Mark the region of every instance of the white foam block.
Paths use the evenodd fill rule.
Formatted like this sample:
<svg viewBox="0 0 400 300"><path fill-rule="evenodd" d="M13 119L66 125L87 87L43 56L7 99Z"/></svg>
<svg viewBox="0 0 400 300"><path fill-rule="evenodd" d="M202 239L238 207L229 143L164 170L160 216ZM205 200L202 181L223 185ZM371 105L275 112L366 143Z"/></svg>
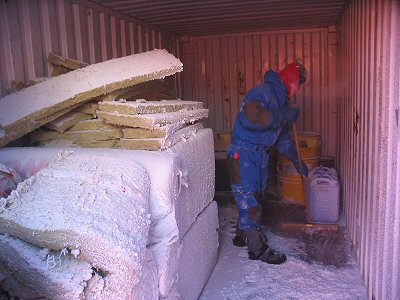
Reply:
<svg viewBox="0 0 400 300"><path fill-rule="evenodd" d="M183 237L200 212L213 200L215 189L215 162L214 155L213 134L211 129L206 128L198 130L191 138L178 143L166 151L170 151L174 153L179 157L180 165L183 174L181 191L175 205L175 215L177 222L180 237Z"/></svg>
<svg viewBox="0 0 400 300"><path fill-rule="evenodd" d="M181 241L182 247L179 264L178 279L178 289L181 299L198 299L199 296L211 273L216 263L219 243L218 240L218 209L216 201L212 201L197 218Z"/></svg>
<svg viewBox="0 0 400 300"><path fill-rule="evenodd" d="M181 189L179 195L174 204L174 211L166 217L153 223L150 232L153 242L157 242L153 246L159 272L160 284L160 296L164 298L169 298L174 295L177 284L177 273L181 250L181 243L180 239L184 236L197 217L212 200L214 195L215 165L213 147L213 137L211 129L200 129L188 139L180 142L166 152L173 152L179 159L180 169L182 173L181 180ZM173 236L172 232L168 232L177 224L179 232L179 240L168 238Z"/></svg>
<svg viewBox="0 0 400 300"><path fill-rule="evenodd" d="M159 280L159 289L160 297L164 298L173 293L173 287L176 286L177 282L178 271L181 248L180 240L175 240L171 242L164 241L150 247L153 251L155 260L157 265Z"/></svg>

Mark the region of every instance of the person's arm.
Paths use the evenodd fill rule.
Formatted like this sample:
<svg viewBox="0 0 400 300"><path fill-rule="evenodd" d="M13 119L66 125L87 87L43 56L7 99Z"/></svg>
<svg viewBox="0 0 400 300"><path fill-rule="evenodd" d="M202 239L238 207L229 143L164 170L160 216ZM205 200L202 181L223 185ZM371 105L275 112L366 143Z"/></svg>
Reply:
<svg viewBox="0 0 400 300"><path fill-rule="evenodd" d="M287 127L285 127L279 136L275 145L279 153L285 157L292 162L293 165L301 176L308 176L308 169L303 160L299 161L298 156L295 145L289 134Z"/></svg>
<svg viewBox="0 0 400 300"><path fill-rule="evenodd" d="M271 126L270 122L271 122L270 114L271 114L269 110L262 106L261 102L257 100L250 100L244 105L243 110L243 114L240 115L240 121L243 125L245 127L252 130L257 131L263 131L267 129Z"/></svg>
<svg viewBox="0 0 400 300"><path fill-rule="evenodd" d="M287 124L294 122L298 117L299 112L298 108L294 108L280 107L279 109L275 109L271 110L263 106L261 101L257 100L249 100L243 108L244 113L241 121L244 126L251 129L256 130L264 130L271 127L280 127Z"/></svg>
<svg viewBox="0 0 400 300"><path fill-rule="evenodd" d="M244 107L243 111L246 118L254 124L261 125L268 127L271 125L271 112L267 109L263 107L262 106L261 102L257 100L250 100Z"/></svg>

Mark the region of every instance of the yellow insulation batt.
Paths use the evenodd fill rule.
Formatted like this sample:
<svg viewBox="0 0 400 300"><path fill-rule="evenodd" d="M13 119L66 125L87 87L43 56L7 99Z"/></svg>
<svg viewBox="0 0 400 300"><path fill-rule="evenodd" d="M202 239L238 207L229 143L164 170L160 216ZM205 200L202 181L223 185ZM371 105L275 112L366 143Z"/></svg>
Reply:
<svg viewBox="0 0 400 300"><path fill-rule="evenodd" d="M54 77L4 97L0 99L0 147L55 119L48 118L62 109L71 109L75 106L98 96L143 82L175 74L183 69L181 61L165 50L156 49L151 51L132 55L95 64Z"/></svg>

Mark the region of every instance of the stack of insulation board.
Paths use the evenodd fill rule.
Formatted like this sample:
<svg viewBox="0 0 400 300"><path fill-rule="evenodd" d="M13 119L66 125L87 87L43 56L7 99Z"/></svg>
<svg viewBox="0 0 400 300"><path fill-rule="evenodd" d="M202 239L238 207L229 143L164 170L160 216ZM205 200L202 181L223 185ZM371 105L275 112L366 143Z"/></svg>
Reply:
<svg viewBox="0 0 400 300"><path fill-rule="evenodd" d="M112 157L134 162L144 168L150 180L150 194L149 199L150 225L144 262L139 281L138 293L143 289L150 293L148 297L142 299L154 299L152 296L155 290L159 299L176 299L180 294L181 299L197 299L201 292L216 262L218 247L218 223L217 204L213 201L215 186L215 166L212 129L203 128L186 140L182 140L164 151L151 151L116 149L62 148L9 148L0 149L0 162L13 168L25 178L29 178L47 166L50 160L58 155L62 151L91 155L101 155L105 158Z"/></svg>
<svg viewBox="0 0 400 300"><path fill-rule="evenodd" d="M181 71L183 66L180 60L164 50L155 49L151 51L114 59L80 68L48 79L6 96L0 99L0 146L3 146L48 123L64 115L75 108L93 99L119 91L123 91L133 86L153 80L163 78Z"/></svg>
<svg viewBox="0 0 400 300"><path fill-rule="evenodd" d="M147 101L142 99L134 101L105 101L87 104L45 125L49 130L39 130L30 134L33 145L56 145L65 144L64 141L69 141L69 144L89 148L93 147L102 148L119 148L141 150L162 150L172 146L183 139L187 139L194 133L202 128L201 120L207 117L209 111L203 108L203 102L176 100Z"/></svg>
<svg viewBox="0 0 400 300"><path fill-rule="evenodd" d="M108 124L97 118L96 112L99 106L97 102L89 102L48 123L40 129L34 131L29 135L32 145L39 146L64 144L90 148L110 148L114 147L122 136L122 132L119 127Z"/></svg>
<svg viewBox="0 0 400 300"><path fill-rule="evenodd" d="M117 147L127 149L141 149L150 150L165 149L172 146L182 139L188 139L192 133L197 131L202 128L202 123L198 121L208 117L208 109L204 109L202 102L176 100L148 101L142 100L138 100L134 102L100 102L99 107L98 116L107 123L119 126L125 126L122 130L123 136L119 141Z"/></svg>
<svg viewBox="0 0 400 300"><path fill-rule="evenodd" d="M142 270L146 264L146 247L150 223L149 214L150 179L145 169L135 162L116 157L97 154L75 153L70 151L60 153L52 159L49 165L18 185L17 189L4 199L0 214L0 272L3 277L2 286L16 296L30 299L36 297L50 299L137 299L144 296L139 294Z"/></svg>
<svg viewBox="0 0 400 300"><path fill-rule="evenodd" d="M0 242L4 246L0 252L0 281L3 287L25 298L42 297L62 299L86 298L90 299L113 298L151 299L168 298L194 299L198 297L216 261L218 245L218 229L217 206L213 200L215 173L212 130L202 128L201 120L209 114L201 102L175 100L147 101L143 99L128 101L117 99L150 95L141 88L151 87L150 81L182 71L182 63L164 50L156 50L81 68L49 79L0 99L0 141L0 147L38 128L31 136L36 144L56 146L43 148L0 148L0 160L24 175L25 181L11 197L18 203L20 195L29 192L33 207L12 214L13 201L1 202L0 217L4 222L0 226ZM108 180L110 189L121 187L119 180L150 188L148 212L143 206L130 207L125 202L114 217L109 217L108 205L117 205L126 198L126 190L122 189L122 196L103 189L96 193L98 187ZM98 164L95 172L86 174L91 184L87 185L78 171L91 170L81 159L65 160L54 170L52 165L47 168L51 159L59 157L64 151L75 153L72 157L88 156ZM141 230L137 242L126 242L125 236L114 243L108 232L101 232L101 223L115 235L139 218L143 220L130 228L131 234ZM100 223L91 230L84 230L86 222L93 219L90 214L78 212L102 204L101 214L96 216ZM47 269L47 258L61 258L72 268ZM102 242L108 241L106 253L95 248ZM60 143L65 143L85 148L61 148ZM147 199L147 192L139 189L135 194ZM40 196L33 194L39 184L43 190ZM140 171L140 165L146 172L133 174L125 169ZM60 233L55 244L51 232ZM54 228L61 220L65 229ZM40 209L33 223L32 212ZM44 228L50 228L50 234L42 234ZM162 150L158 151L129 150L131 149ZM145 216L150 218L150 224L146 223ZM130 149L103 149L113 147ZM56 218L61 211L63 218ZM10 259L9 252L16 257ZM113 252L112 246L119 248ZM134 88L143 83L140 89Z"/></svg>

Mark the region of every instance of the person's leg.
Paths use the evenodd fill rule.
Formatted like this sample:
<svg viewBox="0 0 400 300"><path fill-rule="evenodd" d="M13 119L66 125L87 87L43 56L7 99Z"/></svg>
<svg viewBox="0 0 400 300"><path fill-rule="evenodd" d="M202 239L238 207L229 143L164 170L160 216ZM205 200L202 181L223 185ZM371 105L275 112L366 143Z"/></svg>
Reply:
<svg viewBox="0 0 400 300"><path fill-rule="evenodd" d="M235 236L232 241L233 241L233 245L238 247L242 247L246 246L246 243L243 230L240 229L237 223L236 226Z"/></svg>
<svg viewBox="0 0 400 300"><path fill-rule="evenodd" d="M245 210L241 210L238 202L243 196L243 194L233 194L238 207L239 213L238 220L236 226L235 236L233 240L233 244L238 247L242 247L246 246L246 243L243 229L245 226L239 224L239 220L247 220L244 222L248 224L253 224L250 227L246 225L247 229L252 228L256 228L261 225L262 207L260 204L259 195L255 193L251 200L245 202L248 208L249 203L253 203L256 198L257 204L250 208ZM249 218L253 220L253 222L248 221ZM248 197L252 197L249 194Z"/></svg>
<svg viewBox="0 0 400 300"><path fill-rule="evenodd" d="M268 174L269 154L268 150L263 150L259 151L253 151L253 159L257 159L259 161L255 164L250 164L249 166L249 161L245 163L251 168L250 172L246 171L245 173L252 176L244 176L245 184L242 184L242 190L246 185L248 197L251 198L247 203L247 207L254 206L251 211L254 216L256 220L257 225L252 228L259 227L261 223L262 211L262 203L264 199L263 191L266 189L267 185ZM234 246L242 247L246 245L245 238L242 230L240 229L237 223L235 235L233 242ZM251 174L251 170L256 171L259 170L258 173ZM237 179L237 183L241 183L241 181ZM241 196L235 196L235 200L236 199ZM237 170L241 169L237 166ZM241 178L238 175L237 178ZM254 198L256 201L255 203Z"/></svg>
<svg viewBox="0 0 400 300"><path fill-rule="evenodd" d="M244 230L243 234L245 238L248 249L249 259L254 260L259 260L266 263L271 264L281 264L287 261L285 254L280 253L270 247L267 242L267 239L264 232L262 230L260 226L254 229Z"/></svg>
<svg viewBox="0 0 400 300"><path fill-rule="evenodd" d="M260 156L258 152L237 147L231 146L227 162L228 170L230 177L232 191L238 210L239 215L237 222L236 236L233 241L233 243L239 246L246 246L244 230L255 229L260 226L260 219L262 212L262 208L259 204L256 198L258 188L260 184Z"/></svg>
<svg viewBox="0 0 400 300"><path fill-rule="evenodd" d="M249 259L258 260L271 264L283 264L286 260L286 256L272 249L268 244L267 238L260 226L260 220L262 212L262 208L257 202L254 195L245 193L235 193L235 199L239 208L238 229L241 239L239 245L245 246L246 245L248 249ZM234 243L238 244L238 237L235 237L233 241ZM255 202L257 204L252 206Z"/></svg>
<svg viewBox="0 0 400 300"><path fill-rule="evenodd" d="M286 256L275 251L268 246L266 237L260 226L262 212L262 208L255 196L256 196L260 185L260 180L265 180L266 176L260 177L260 167L262 162L256 160L260 157L249 151L242 151L234 158L233 156L228 162L228 169L235 174L231 177L232 189L239 213L237 234L241 235L233 240L234 244L243 245L247 245L250 259L259 260L273 264L280 264L286 261Z"/></svg>

